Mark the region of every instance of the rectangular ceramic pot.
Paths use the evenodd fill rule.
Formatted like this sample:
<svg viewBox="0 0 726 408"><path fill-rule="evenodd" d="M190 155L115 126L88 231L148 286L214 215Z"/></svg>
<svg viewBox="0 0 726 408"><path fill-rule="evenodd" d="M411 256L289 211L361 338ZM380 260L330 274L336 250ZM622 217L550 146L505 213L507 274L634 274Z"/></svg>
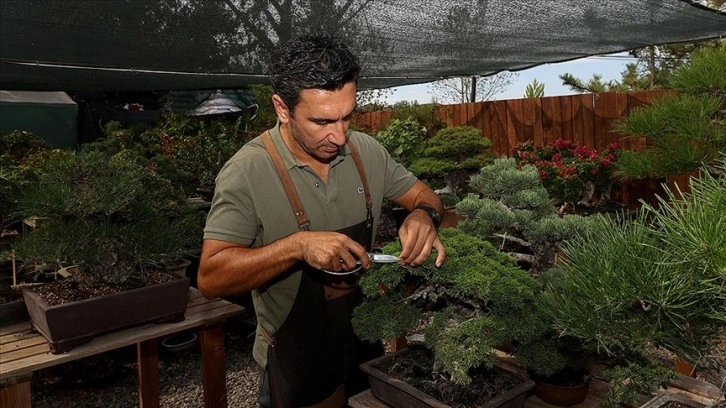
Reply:
<svg viewBox="0 0 726 408"><path fill-rule="evenodd" d="M28 313L24 301L21 299L19 299L14 301L0 304L0 326L8 325L24 321L28 319Z"/></svg>
<svg viewBox="0 0 726 408"><path fill-rule="evenodd" d="M403 349L367 362L360 365L361 370L368 374L372 393L377 398L395 408L452 408L431 396L381 371L377 367L390 360L408 352L410 349ZM485 403L481 408L523 408L527 392L533 389L535 383L526 377L510 371L497 365L495 369L505 374L513 377L521 381L518 385L496 398Z"/></svg>
<svg viewBox="0 0 726 408"><path fill-rule="evenodd" d="M663 406L672 401L694 408L704 408L705 405L695 401L683 395L679 394L660 394L655 397L644 404L639 408L659 408Z"/></svg>
<svg viewBox="0 0 726 408"><path fill-rule="evenodd" d="M177 322L183 320L188 300L190 283L188 278L179 278L172 281L146 286L122 292L55 306L50 306L35 292L30 289L24 289L23 294L32 326L49 341L51 353L56 354L65 352L76 346L91 341L94 336L115 331L136 325L151 323Z"/></svg>

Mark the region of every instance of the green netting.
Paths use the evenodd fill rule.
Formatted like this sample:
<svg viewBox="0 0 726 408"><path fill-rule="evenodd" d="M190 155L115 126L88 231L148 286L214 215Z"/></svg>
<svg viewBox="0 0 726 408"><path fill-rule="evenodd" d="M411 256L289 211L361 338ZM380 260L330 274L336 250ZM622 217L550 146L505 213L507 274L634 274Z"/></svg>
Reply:
<svg viewBox="0 0 726 408"><path fill-rule="evenodd" d="M325 30L341 35L361 58L363 66L362 86L376 88L431 81L442 77L494 73L503 70L518 70L545 63L616 52L650 45L722 37L726 32L726 13L715 12L682 0L286 0L2 0L0 11L0 88L30 90L145 90L238 89L247 84L266 82L266 59L278 43L298 33Z"/></svg>

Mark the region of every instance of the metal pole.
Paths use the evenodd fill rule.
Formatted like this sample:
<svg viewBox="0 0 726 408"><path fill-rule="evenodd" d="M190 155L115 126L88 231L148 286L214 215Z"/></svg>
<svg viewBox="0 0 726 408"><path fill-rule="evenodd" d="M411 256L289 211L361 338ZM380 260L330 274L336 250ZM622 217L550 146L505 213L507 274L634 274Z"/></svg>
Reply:
<svg viewBox="0 0 726 408"><path fill-rule="evenodd" d="M470 102L476 102L476 90L477 76L472 76L471 79L471 95Z"/></svg>

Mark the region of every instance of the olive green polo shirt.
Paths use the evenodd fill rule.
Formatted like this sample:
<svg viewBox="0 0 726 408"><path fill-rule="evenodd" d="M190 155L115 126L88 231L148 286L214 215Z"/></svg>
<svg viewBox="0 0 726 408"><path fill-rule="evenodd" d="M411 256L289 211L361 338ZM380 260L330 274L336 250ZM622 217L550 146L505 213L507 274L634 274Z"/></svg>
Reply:
<svg viewBox="0 0 726 408"><path fill-rule="evenodd" d="M215 192L204 232L204 238L230 242L252 247L263 246L299 231L296 219L281 181L272 162L263 145L261 137L257 137L246 144L228 161L217 176ZM309 166L299 163L285 145L277 125L270 133L295 186L310 222L310 230L335 231L364 221L367 213L363 185L347 146L331 163L327 184L323 182ZM349 130L348 139L358 148L365 170L373 203L374 232L378 224L383 199L395 200L409 190L416 181L415 176L393 160L386 150L372 136ZM258 320L258 333L253 351L254 358L264 367L266 363L267 345L261 337L260 324L272 335L282 325L294 302L301 276L301 269L283 274L267 286L253 291L252 296Z"/></svg>

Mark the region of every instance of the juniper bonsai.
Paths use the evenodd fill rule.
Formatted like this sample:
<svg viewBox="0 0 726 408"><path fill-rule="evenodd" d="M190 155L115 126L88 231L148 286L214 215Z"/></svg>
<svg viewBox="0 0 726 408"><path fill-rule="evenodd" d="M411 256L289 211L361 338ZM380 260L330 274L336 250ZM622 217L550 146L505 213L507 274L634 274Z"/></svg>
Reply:
<svg viewBox="0 0 726 408"><path fill-rule="evenodd" d="M470 126L458 126L439 130L433 137L424 142L422 154L418 157L411 159L410 170L422 178L441 178L453 197L459 197L463 193L471 173L475 172L483 166L492 162L496 156L493 152L487 151L492 145L491 141L482 134L481 130Z"/></svg>
<svg viewBox="0 0 726 408"><path fill-rule="evenodd" d="M514 337L524 337L537 329L523 322L538 290L538 284L507 255L500 252L488 242L454 228L440 230L440 237L447 250L447 261L438 269L434 264L434 255L420 267L412 268L394 264L373 267L362 277L361 286L366 298L353 314L353 327L359 338L370 341L388 340L418 331L424 335L426 347L434 353L435 369L455 382L465 383L469 381L469 368L477 366L492 367L498 357L493 349ZM385 253L398 253L402 249L397 241L384 246Z"/></svg>

